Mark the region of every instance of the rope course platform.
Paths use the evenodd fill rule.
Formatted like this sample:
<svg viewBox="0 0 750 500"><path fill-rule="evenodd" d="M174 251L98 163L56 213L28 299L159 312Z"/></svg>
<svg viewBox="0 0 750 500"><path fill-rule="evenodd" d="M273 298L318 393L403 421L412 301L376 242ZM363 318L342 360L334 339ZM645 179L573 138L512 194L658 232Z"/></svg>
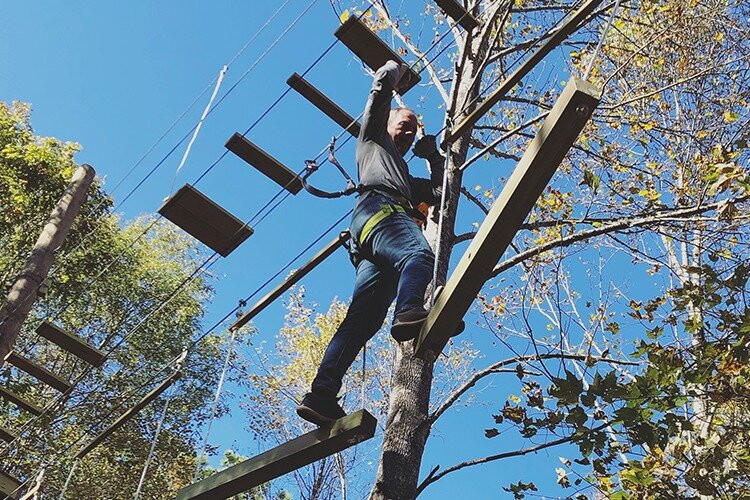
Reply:
<svg viewBox="0 0 750 500"><path fill-rule="evenodd" d="M1 468L0 469L0 494L5 495L3 498L18 499L18 493L23 483L19 480Z"/></svg>
<svg viewBox="0 0 750 500"><path fill-rule="evenodd" d="M93 439L76 454L75 458L80 459L84 457L109 436L135 416L145 407L154 400L175 383L181 376L181 371L178 369L158 386L150 392L137 403L120 416L115 422Z"/></svg>
<svg viewBox="0 0 750 500"><path fill-rule="evenodd" d="M393 60L400 64L404 64L403 59L356 17L351 16L333 34L340 40L372 70L376 71L388 61ZM419 83L421 76L410 67L399 82L397 92L402 95Z"/></svg>
<svg viewBox="0 0 750 500"><path fill-rule="evenodd" d="M471 129L479 119L483 116L496 104L532 70L536 67L547 54L560 45L562 41L584 25L584 21L603 0L590 0L577 11L556 31L526 60L520 65L489 95L472 111L454 126L443 141L450 143Z"/></svg>
<svg viewBox="0 0 750 500"><path fill-rule="evenodd" d="M104 353L89 344L83 340L63 330L50 322L44 321L38 327L36 331L41 337L45 338L55 344L62 349L73 354L84 361L95 367L100 367L106 359Z"/></svg>
<svg viewBox="0 0 750 500"><path fill-rule="evenodd" d="M478 20L473 16L460 4L455 0L435 0L435 2L444 12L449 17L450 17L460 25L468 32L472 32L479 24Z"/></svg>
<svg viewBox="0 0 750 500"><path fill-rule="evenodd" d="M240 220L211 200L188 183L181 188L161 206L157 212L225 258L228 255L249 237L253 234L253 230Z"/></svg>
<svg viewBox="0 0 750 500"><path fill-rule="evenodd" d="M71 382L65 380L42 366L35 363L29 359L12 350L6 357L5 361L32 376L38 380L63 393L68 391L72 386Z"/></svg>
<svg viewBox="0 0 750 500"><path fill-rule="evenodd" d="M19 395L3 386L0 386L0 398L1 398L13 403L20 408L36 416L41 415L43 409L37 405L26 400Z"/></svg>
<svg viewBox="0 0 750 500"><path fill-rule="evenodd" d="M311 103L354 137L358 136L362 125L355 119L296 72L287 79L287 84L304 97Z"/></svg>
<svg viewBox="0 0 750 500"><path fill-rule="evenodd" d="M296 270L275 288L262 298L230 326L229 330L235 330L243 326L310 272L314 268L344 244L350 237L349 231L344 231L316 254L312 259Z"/></svg>
<svg viewBox="0 0 750 500"><path fill-rule="evenodd" d="M285 189L293 194L297 194L303 187L302 182L297 174L274 158L241 134L236 132L227 142L225 147L239 157Z"/></svg>
<svg viewBox="0 0 750 500"><path fill-rule="evenodd" d="M439 354L478 294L493 268L508 247L564 157L572 146L598 104L601 96L601 91L579 77L572 77L555 104L536 136L529 144L524 154L468 247L432 308L422 328L416 345L415 356L423 358L429 350L435 355Z"/></svg>
<svg viewBox="0 0 750 500"><path fill-rule="evenodd" d="M374 437L377 420L365 410L360 410L327 425L302 435L292 440L186 487L178 492L177 500L202 500L227 498L245 491L362 442Z"/></svg>

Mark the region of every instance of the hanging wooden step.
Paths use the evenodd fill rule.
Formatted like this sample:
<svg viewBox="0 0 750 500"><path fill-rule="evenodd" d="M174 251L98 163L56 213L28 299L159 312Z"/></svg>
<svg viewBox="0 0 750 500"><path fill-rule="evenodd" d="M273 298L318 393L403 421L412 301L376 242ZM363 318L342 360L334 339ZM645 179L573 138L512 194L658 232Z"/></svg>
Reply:
<svg viewBox="0 0 750 500"><path fill-rule="evenodd" d="M524 154L459 262L432 308L421 330L415 351L415 356L424 357L429 350L434 357L439 354L469 308L500 258L508 247L564 157L572 146L600 100L601 92L585 81L573 76L555 104L535 138L530 142Z"/></svg>
<svg viewBox="0 0 750 500"><path fill-rule="evenodd" d="M6 357L7 362L57 390L63 393L67 392L72 386L70 382L60 377L38 364L19 354L12 350Z"/></svg>
<svg viewBox="0 0 750 500"><path fill-rule="evenodd" d="M344 231L315 255L312 259L296 270L281 283L262 298L230 326L229 330L235 330L243 326L290 288L298 282L319 264L345 243L349 239L350 235L349 231Z"/></svg>
<svg viewBox="0 0 750 500"><path fill-rule="evenodd" d="M109 436L135 416L146 406L151 402L157 398L177 381L181 377L181 373L178 369L170 377L166 379L137 403L120 416L117 420L85 446L77 453L76 459L81 459Z"/></svg>
<svg viewBox="0 0 750 500"><path fill-rule="evenodd" d="M219 254L224 257L228 255L249 237L253 234L253 229L215 203L202 193L189 184L186 184L164 203L159 210L160 214Z"/></svg>
<svg viewBox="0 0 750 500"><path fill-rule="evenodd" d="M333 34L340 40L374 72L390 60L392 60L404 65L403 59L398 55L384 42L355 16L350 16ZM409 69L402 77L399 85L398 92L403 95L420 81L421 77L413 69Z"/></svg>
<svg viewBox="0 0 750 500"><path fill-rule="evenodd" d="M472 32L479 24L476 18L469 13L460 3L455 0L435 0L435 2L444 12L448 16L460 25L468 32Z"/></svg>
<svg viewBox="0 0 750 500"><path fill-rule="evenodd" d="M276 478L369 439L374 435L377 420L364 409L356 412L294 439L257 456L221 471L205 479L184 488L178 492L177 500L218 499L231 497Z"/></svg>
<svg viewBox="0 0 750 500"><path fill-rule="evenodd" d="M15 440L18 436L14 434L9 430L3 427L0 427L0 440L2 440L8 443L9 443Z"/></svg>
<svg viewBox="0 0 750 500"><path fill-rule="evenodd" d="M0 494L5 496L2 498L18 499L20 496L20 489L22 485L22 482L1 468L0 469Z"/></svg>
<svg viewBox="0 0 750 500"><path fill-rule="evenodd" d="M287 80L287 84L304 97L311 103L349 133L356 138L359 134L361 127L360 123L297 73L293 73Z"/></svg>
<svg viewBox="0 0 750 500"><path fill-rule="evenodd" d="M227 142L225 146L229 150L265 175L291 193L296 194L303 188L302 183L298 175L239 133L235 133Z"/></svg>
<svg viewBox="0 0 750 500"><path fill-rule="evenodd" d="M38 416L42 413L42 408L22 398L22 397L6 388L7 387L0 386L0 398L2 398L13 403L20 408L28 412Z"/></svg>
<svg viewBox="0 0 750 500"><path fill-rule="evenodd" d="M40 336L49 340L64 350L71 353L95 367L100 367L106 359L104 353L92 346L84 340L65 331L51 323L44 321L36 330Z"/></svg>

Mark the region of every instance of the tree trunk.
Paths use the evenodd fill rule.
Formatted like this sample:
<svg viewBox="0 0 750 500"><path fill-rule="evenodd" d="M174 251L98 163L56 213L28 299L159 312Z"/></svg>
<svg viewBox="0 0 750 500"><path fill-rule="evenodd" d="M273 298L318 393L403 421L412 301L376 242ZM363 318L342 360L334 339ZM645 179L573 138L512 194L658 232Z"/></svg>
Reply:
<svg viewBox="0 0 750 500"><path fill-rule="evenodd" d="M32 251L23 270L12 287L0 311L0 367L4 364L5 358L11 350L16 338L36 299L38 287L46 277L51 267L56 249L61 246L69 231L73 221L86 198L86 194L93 180L95 172L91 166L83 164L75 172L70 183L51 215Z"/></svg>
<svg viewBox="0 0 750 500"><path fill-rule="evenodd" d="M411 343L401 343L398 348L391 394L380 463L375 484L370 496L371 500L411 499L416 497L421 461L431 428L427 421L433 377L434 359L423 360L413 357L414 347ZM470 132L450 145L449 157L446 163L448 179L442 234L437 234L438 206L433 212L425 232L432 247L436 249L437 237L441 237L440 252L438 263L437 285L445 283L454 239L454 231L462 174L456 169L465 161L469 144ZM464 112L469 112L474 106L481 78L474 79L475 74L482 70L483 58L486 48L480 39L473 40L468 38L461 53L466 55L457 66L451 91L451 104L446 108L453 123L460 114L462 103L472 103Z"/></svg>

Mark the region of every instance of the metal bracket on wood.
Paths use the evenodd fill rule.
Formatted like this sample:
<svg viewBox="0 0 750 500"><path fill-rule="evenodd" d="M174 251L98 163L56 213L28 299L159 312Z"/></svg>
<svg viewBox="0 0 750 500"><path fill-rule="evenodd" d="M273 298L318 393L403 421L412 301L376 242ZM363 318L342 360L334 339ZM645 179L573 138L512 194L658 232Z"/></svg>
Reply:
<svg viewBox="0 0 750 500"><path fill-rule="evenodd" d="M600 91L587 82L576 77L572 77L537 134L527 147L526 151L458 264L432 308L420 332L414 355L423 358L429 350L435 355L440 353L481 289L496 264L509 245L566 154L572 146L600 100Z"/></svg>
<svg viewBox="0 0 750 500"><path fill-rule="evenodd" d="M371 438L374 434L377 420L365 410L360 410L281 445L184 488L178 492L177 500L211 500L231 497L266 482Z"/></svg>

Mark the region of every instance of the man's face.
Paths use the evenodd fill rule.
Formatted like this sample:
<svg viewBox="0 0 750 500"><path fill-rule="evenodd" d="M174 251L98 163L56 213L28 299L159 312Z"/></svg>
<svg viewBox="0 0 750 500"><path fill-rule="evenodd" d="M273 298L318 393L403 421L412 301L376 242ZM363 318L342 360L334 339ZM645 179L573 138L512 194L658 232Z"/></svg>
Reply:
<svg viewBox="0 0 750 500"><path fill-rule="evenodd" d="M417 129L417 119L415 114L410 110L404 108L399 110L391 111L387 129L395 144L402 156L408 152L414 140Z"/></svg>

